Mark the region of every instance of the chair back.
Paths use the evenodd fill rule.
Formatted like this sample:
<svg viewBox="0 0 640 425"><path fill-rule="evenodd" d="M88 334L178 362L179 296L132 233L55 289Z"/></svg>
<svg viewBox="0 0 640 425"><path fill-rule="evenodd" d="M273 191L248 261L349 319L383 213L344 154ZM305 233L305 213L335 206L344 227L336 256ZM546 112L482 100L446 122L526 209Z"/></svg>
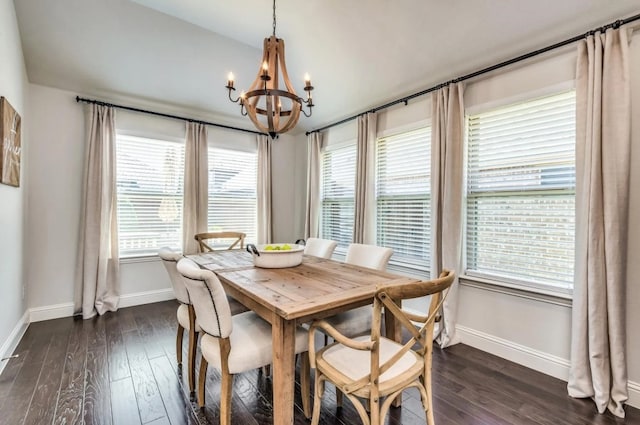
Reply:
<svg viewBox="0 0 640 425"><path fill-rule="evenodd" d="M210 252L216 250L225 249L229 250L235 248L240 249L244 249L244 242L246 234L241 232L227 231L222 232L216 232L200 233L195 235L194 238L198 243L199 252Z"/></svg>
<svg viewBox="0 0 640 425"><path fill-rule="evenodd" d="M308 238L306 241L304 253L305 254L327 259L331 257L337 245L337 242L332 240L316 238Z"/></svg>
<svg viewBox="0 0 640 425"><path fill-rule="evenodd" d="M232 330L232 318L229 304L224 290L217 276L212 271L200 269L198 265L190 259L184 258L178 262L177 267L179 273L183 276L185 284L194 308L199 326L209 335L220 338L228 338Z"/></svg>
<svg viewBox="0 0 640 425"><path fill-rule="evenodd" d="M446 297L446 291L451 287L455 278L455 271L444 270L437 279L395 286L391 285L379 287L375 294L373 313L374 322L378 322L378 326L372 326L371 341L378 341L380 337L380 328L379 324L383 307L385 315L391 314L400 325L408 331L411 337L398 352L384 363L379 366L379 354L375 349L372 353L371 382L376 382L379 376L391 368L404 354L413 349L422 355L426 370L431 370L434 326L439 317L439 312ZM420 297L431 296L430 306L427 316L417 315L401 309L396 302L400 300ZM417 350L413 348L416 343L421 347ZM422 325L420 329L416 329L416 323Z"/></svg>
<svg viewBox="0 0 640 425"><path fill-rule="evenodd" d="M162 261L169 275L174 294L179 302L185 304L190 304L189 296L182 276L177 269L177 263L180 259L184 258L182 254L174 251L170 248L164 247L159 250L158 254Z"/></svg>
<svg viewBox="0 0 640 425"><path fill-rule="evenodd" d="M389 261L393 253L393 249L371 245L351 243L348 248L345 260L346 263L378 270L385 271Z"/></svg>

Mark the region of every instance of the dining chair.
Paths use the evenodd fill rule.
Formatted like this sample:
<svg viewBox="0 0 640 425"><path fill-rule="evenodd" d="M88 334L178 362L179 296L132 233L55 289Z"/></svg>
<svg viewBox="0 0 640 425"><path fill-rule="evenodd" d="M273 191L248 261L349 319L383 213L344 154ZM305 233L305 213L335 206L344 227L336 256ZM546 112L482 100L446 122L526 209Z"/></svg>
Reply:
<svg viewBox="0 0 640 425"><path fill-rule="evenodd" d="M176 342L176 356L179 368L182 368L182 349L184 332L185 328L189 333L188 342L188 369L189 373L188 378L189 388L191 395L195 395L195 358L197 347L197 341L200 328L196 320L195 312L182 277L177 269L177 262L184 258L182 254L166 247L160 249L158 254L162 261L169 275L175 297L180 304L177 310L177 318L178 324Z"/></svg>
<svg viewBox="0 0 640 425"><path fill-rule="evenodd" d="M383 423L391 403L403 390L414 387L419 390L428 425L434 425L431 379L434 323L455 276L454 271L443 271L438 279L393 286L383 286L376 291L373 302L371 335L349 338L338 332L325 320L315 321L311 324L309 335L309 350L311 367L315 368L315 389L312 425L318 425L325 381L330 381L352 401L364 424L379 425ZM380 335L380 329L383 307L386 315L392 315L411 336L404 345ZM397 304L400 300L432 296L427 316L417 315L401 309ZM331 336L335 342L315 352L314 334L316 329ZM368 400L369 410L361 403L360 399Z"/></svg>
<svg viewBox="0 0 640 425"><path fill-rule="evenodd" d="M209 252L221 249L244 249L244 241L246 237L246 234L242 232L228 231L224 231L220 232L215 232L199 233L194 236L194 239L198 242L199 252ZM224 246L221 248L217 245Z"/></svg>
<svg viewBox="0 0 640 425"><path fill-rule="evenodd" d="M205 407L205 388L207 369L210 364L221 373L220 424L227 425L231 423L231 401L234 375L239 373L269 365L273 362L271 325L251 311L232 316L224 289L216 275L212 271L200 269L192 260L185 258L178 261L177 268L183 278L203 333L200 343L202 357L198 380L198 406ZM295 353L301 355L301 388L304 414L310 417L309 387L308 332L299 327L294 334Z"/></svg>
<svg viewBox="0 0 640 425"><path fill-rule="evenodd" d="M308 238L305 243L304 255L305 254L327 259L331 257L337 245L337 242L332 240L317 238Z"/></svg>
<svg viewBox="0 0 640 425"><path fill-rule="evenodd" d="M345 263L373 269L381 271L385 271L393 252L392 248L381 247L373 245L359 244L354 243L349 245L345 259ZM342 334L352 337L369 332L371 325L371 305L361 307L343 312L326 319L329 324Z"/></svg>
<svg viewBox="0 0 640 425"><path fill-rule="evenodd" d="M182 254L166 247L160 249L158 254L162 261L169 275L173 291L176 298L180 304L177 310L177 318L178 324L176 342L176 356L179 368L182 368L182 350L184 331L185 329L189 333L188 342L188 369L189 373L188 378L190 394L195 395L195 357L197 349L197 344L200 328L182 276L177 270L177 262L185 257ZM230 297L228 298L231 314L233 315L248 311L247 307Z"/></svg>

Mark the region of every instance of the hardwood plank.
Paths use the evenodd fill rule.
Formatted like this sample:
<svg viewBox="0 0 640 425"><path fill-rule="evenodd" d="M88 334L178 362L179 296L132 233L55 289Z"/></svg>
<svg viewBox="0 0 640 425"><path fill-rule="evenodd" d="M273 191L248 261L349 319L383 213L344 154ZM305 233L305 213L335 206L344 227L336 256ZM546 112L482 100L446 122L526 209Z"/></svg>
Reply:
<svg viewBox="0 0 640 425"><path fill-rule="evenodd" d="M130 370L125 346L119 322L119 316L113 314L105 316L105 322L107 346L108 363L109 371L109 377L111 381L117 381L130 376Z"/></svg>
<svg viewBox="0 0 640 425"><path fill-rule="evenodd" d="M193 412L192 406L185 398L181 388L179 379L166 356L161 356L150 360L151 367L160 391L161 396L166 410L168 419L173 425L192 424L197 424L198 422Z"/></svg>
<svg viewBox="0 0 640 425"><path fill-rule="evenodd" d="M144 424L166 416L166 414L159 390L145 351L144 343L137 330L123 333L123 337L127 351L128 359L131 371L131 375L141 420Z"/></svg>
<svg viewBox="0 0 640 425"><path fill-rule="evenodd" d="M136 395L131 378L127 378L116 381L110 383L110 390L113 424L124 424L131 425L142 424L140 417L136 400Z"/></svg>
<svg viewBox="0 0 640 425"><path fill-rule="evenodd" d="M84 380L86 369L87 337L87 332L89 325L85 325L85 321L80 320L76 320L73 325L67 350L54 421L53 424L81 424L83 419L84 385Z"/></svg>
<svg viewBox="0 0 640 425"><path fill-rule="evenodd" d="M93 333L89 338L89 344L87 353L85 383L84 416L84 424L108 425L112 424L111 409L108 352L106 334L106 323L105 317L99 317L94 323Z"/></svg>
<svg viewBox="0 0 640 425"><path fill-rule="evenodd" d="M25 420L25 424L36 424L50 423L53 421L59 393L63 370L62 366L65 362L66 354L69 341L69 334L52 337L48 352L36 387L28 414Z"/></svg>

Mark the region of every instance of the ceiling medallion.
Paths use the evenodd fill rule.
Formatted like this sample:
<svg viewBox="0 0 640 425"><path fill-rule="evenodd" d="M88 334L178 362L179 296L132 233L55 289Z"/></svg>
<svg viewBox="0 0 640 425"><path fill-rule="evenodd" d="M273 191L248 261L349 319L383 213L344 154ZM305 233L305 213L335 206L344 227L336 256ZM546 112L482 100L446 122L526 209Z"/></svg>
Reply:
<svg viewBox="0 0 640 425"><path fill-rule="evenodd" d="M250 118L253 123L260 131L268 133L272 139L278 134L284 133L296 126L301 112L307 117L311 117L313 105L311 92L313 88L308 74L305 75L305 85L304 89L307 93L306 100L297 95L289 79L285 63L284 40L276 38L276 8L274 0L273 5L273 33L271 37L264 39L263 55L261 67L256 78L247 92L242 91L239 97L234 100L231 91L235 91L233 74L229 73L227 85L229 99L235 103L240 103L242 115ZM280 89L282 83L287 90ZM304 109L305 104L308 109L308 114Z"/></svg>

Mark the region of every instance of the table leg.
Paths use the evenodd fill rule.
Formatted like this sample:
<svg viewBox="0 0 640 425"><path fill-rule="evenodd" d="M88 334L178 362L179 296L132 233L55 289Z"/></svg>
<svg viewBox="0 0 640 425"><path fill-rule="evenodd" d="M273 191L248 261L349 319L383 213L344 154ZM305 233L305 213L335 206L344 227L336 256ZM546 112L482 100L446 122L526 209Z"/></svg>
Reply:
<svg viewBox="0 0 640 425"><path fill-rule="evenodd" d="M295 331L296 329L295 320L286 320L275 314L272 323L273 357L273 369L272 373L273 393L273 423L279 425L289 425L293 424L294 416L295 360Z"/></svg>
<svg viewBox="0 0 640 425"><path fill-rule="evenodd" d="M385 334L387 338L392 339L398 342L402 343L402 327L400 323L395 318L392 314L385 314L384 318L385 320ZM396 407L400 407L402 402L402 393L395 397L397 398L393 401L392 406ZM401 308L401 299L395 302Z"/></svg>

